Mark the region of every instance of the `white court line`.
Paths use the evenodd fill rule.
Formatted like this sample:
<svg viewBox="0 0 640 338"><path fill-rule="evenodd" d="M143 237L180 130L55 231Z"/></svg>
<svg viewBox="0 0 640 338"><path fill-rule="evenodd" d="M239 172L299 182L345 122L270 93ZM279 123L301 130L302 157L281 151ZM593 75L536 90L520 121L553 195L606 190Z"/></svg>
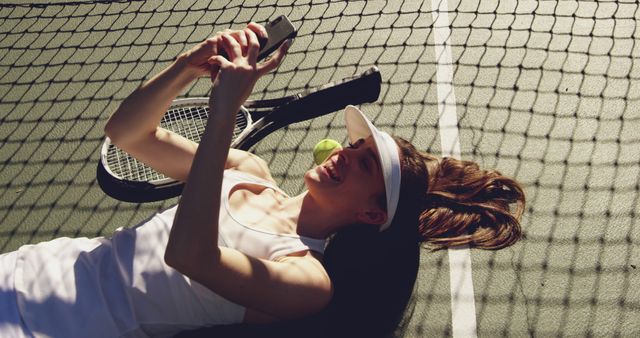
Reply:
<svg viewBox="0 0 640 338"><path fill-rule="evenodd" d="M442 155L461 159L461 154L457 122L456 104L453 83L453 69L449 39L451 32L449 27L448 10L448 0L432 0L432 15L434 23L433 28L435 47L438 103L439 115L439 129L441 141ZM476 316L470 252L468 247L462 247L448 250L450 274L452 325L452 334L453 338L472 337L477 337L477 331Z"/></svg>

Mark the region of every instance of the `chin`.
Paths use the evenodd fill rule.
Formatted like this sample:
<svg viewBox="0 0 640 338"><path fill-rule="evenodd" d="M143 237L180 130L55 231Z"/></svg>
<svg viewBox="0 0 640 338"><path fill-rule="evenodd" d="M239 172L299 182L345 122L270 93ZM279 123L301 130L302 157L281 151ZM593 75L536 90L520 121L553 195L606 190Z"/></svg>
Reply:
<svg viewBox="0 0 640 338"><path fill-rule="evenodd" d="M311 170L306 171L303 176L303 179L305 183L305 185L308 185L310 180L311 180L315 179L311 176L313 176L313 169L309 169Z"/></svg>
<svg viewBox="0 0 640 338"><path fill-rule="evenodd" d="M317 166L314 166L314 167L306 171L303 177L304 177L305 182L307 185L315 183L320 183L320 178L316 170Z"/></svg>
<svg viewBox="0 0 640 338"><path fill-rule="evenodd" d="M308 170L303 176L303 178L304 184L308 191L309 189L310 191L311 186L315 185L315 184L317 181L317 177L312 176L315 174L311 171L313 170Z"/></svg>
<svg viewBox="0 0 640 338"><path fill-rule="evenodd" d="M308 191L312 195L322 194L323 189L322 184L320 180L320 178L313 168L305 173L303 177L305 186Z"/></svg>

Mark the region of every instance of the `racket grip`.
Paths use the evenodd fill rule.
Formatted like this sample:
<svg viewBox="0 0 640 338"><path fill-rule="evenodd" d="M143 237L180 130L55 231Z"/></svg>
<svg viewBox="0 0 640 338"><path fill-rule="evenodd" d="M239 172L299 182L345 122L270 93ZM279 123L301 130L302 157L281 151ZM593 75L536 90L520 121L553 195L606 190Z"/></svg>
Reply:
<svg viewBox="0 0 640 338"><path fill-rule="evenodd" d="M265 136L278 129L290 124L307 120L340 110L350 104L355 105L363 103L376 101L380 95L382 78L378 68L374 66L360 74L321 86L310 89L298 95L298 97L278 108L274 114L282 117L268 122L261 120L255 124L262 124L235 146L240 149L247 150Z"/></svg>
<svg viewBox="0 0 640 338"><path fill-rule="evenodd" d="M340 110L349 105L356 105L376 101L380 96L382 78L378 68L374 66L360 74L321 86L310 89L300 95L300 98L284 106L283 109L288 111L282 114L290 114L287 118L287 123L299 122L313 118L332 112Z"/></svg>

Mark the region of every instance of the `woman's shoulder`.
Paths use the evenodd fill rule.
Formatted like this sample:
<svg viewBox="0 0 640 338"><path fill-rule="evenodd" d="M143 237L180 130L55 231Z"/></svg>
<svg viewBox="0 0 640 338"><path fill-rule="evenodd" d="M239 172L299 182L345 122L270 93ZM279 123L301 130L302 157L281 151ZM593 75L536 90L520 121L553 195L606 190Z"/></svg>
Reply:
<svg viewBox="0 0 640 338"><path fill-rule="evenodd" d="M276 183L272 176L267 163L264 159L252 153L246 151L235 149L230 149L225 169L233 169L243 173L249 174L253 176L267 181L276 184Z"/></svg>

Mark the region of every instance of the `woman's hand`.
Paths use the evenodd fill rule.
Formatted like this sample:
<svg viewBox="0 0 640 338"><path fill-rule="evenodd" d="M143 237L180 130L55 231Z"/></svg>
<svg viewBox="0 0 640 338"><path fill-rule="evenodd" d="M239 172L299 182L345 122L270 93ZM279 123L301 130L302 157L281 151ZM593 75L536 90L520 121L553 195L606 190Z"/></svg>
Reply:
<svg viewBox="0 0 640 338"><path fill-rule="evenodd" d="M199 77L210 75L212 71L212 67L208 62L209 58L218 54L223 49L219 47L220 39L221 34L228 34L237 39L244 38L245 33L241 30L234 30L226 29L223 31L218 33L214 36L209 38L193 47L189 50L185 52L180 56L186 63L189 70ZM266 38L266 30L259 25L256 25L262 28L260 34Z"/></svg>
<svg viewBox="0 0 640 338"><path fill-rule="evenodd" d="M219 51L218 47L220 35L223 33L238 35L240 31L232 31L228 29L226 31L220 32L214 36L209 38L193 47L189 50L178 57L183 59L190 71L194 73L197 77L206 76L211 73L211 66L207 61L213 56L218 55Z"/></svg>
<svg viewBox="0 0 640 338"><path fill-rule="evenodd" d="M248 45L247 35L245 31L247 29L251 30L258 37L258 41L267 41L268 36L265 28L261 25L251 22L245 30L234 30L226 29L220 32L195 46L180 56L180 58L184 59L189 69L198 77L210 75L213 83L220 67L209 62L211 58L222 53L224 49L222 45L222 35L228 35L238 42L243 47L243 53L246 54ZM278 56L275 54L274 58Z"/></svg>
<svg viewBox="0 0 640 338"><path fill-rule="evenodd" d="M215 37L217 43L216 47L218 54L208 58L207 63L211 66L210 71L213 84L210 103L212 108L221 107L230 109L235 112L250 94L256 82L261 76L278 67L289 47L291 42L284 42L269 60L261 63L257 62L260 47L259 38L267 39L266 32L262 26L251 22L243 31L223 32ZM221 49L225 51L226 57L220 55Z"/></svg>
<svg viewBox="0 0 640 338"><path fill-rule="evenodd" d="M210 70L211 66L206 62L210 57L218 54L218 35L205 40L179 56L179 58L184 60L188 69L197 77L204 76L210 74Z"/></svg>

